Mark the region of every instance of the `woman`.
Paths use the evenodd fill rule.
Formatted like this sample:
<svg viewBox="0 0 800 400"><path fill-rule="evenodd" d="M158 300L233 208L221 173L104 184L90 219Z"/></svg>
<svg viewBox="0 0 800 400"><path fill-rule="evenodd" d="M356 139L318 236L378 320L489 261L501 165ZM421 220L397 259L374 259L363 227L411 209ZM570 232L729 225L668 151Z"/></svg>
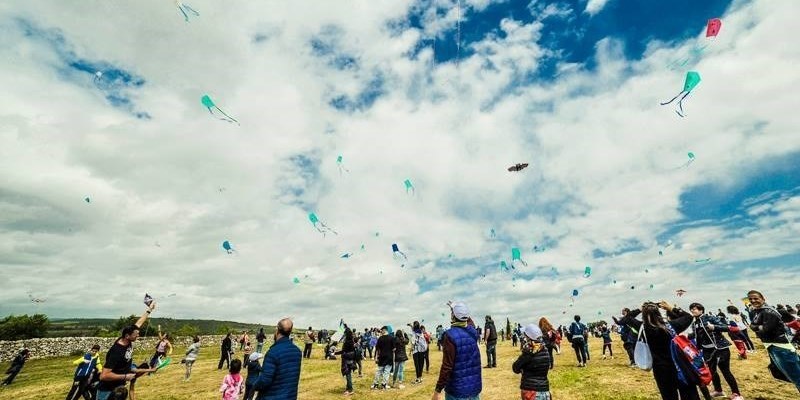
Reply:
<svg viewBox="0 0 800 400"><path fill-rule="evenodd" d="M517 360L513 363L512 367L513 373L522 374L520 383L521 397L522 400L550 400L549 382L547 377L551 363L543 338L542 330L533 323L525 327L522 337L522 352Z"/></svg>
<svg viewBox="0 0 800 400"><path fill-rule="evenodd" d="M721 332L730 332L729 326L714 316L706 314L704 306L699 303L691 303L690 312L693 317L692 326L697 344L703 351L703 356L712 374L712 379L714 390L711 394L712 397L724 397L721 386L721 382L717 369L721 372L732 391L731 400L744 400L739 393L738 384L730 369L730 358L731 354L729 348L731 344L722 336Z"/></svg>
<svg viewBox="0 0 800 400"><path fill-rule="evenodd" d="M393 379L392 386L402 390L405 387L403 383L404 379L404 365L408 358L406 351L406 346L409 342L408 336L401 330L396 330L394 337L394 354ZM397 381L397 386L394 385Z"/></svg>
<svg viewBox="0 0 800 400"><path fill-rule="evenodd" d="M747 295L751 306L750 313L751 322L750 327L762 341L766 348L771 361L771 369L781 373L800 390L800 358L787 337L784 323L793 321L792 317L788 313L784 314L767 305L763 294L752 289Z"/></svg>
<svg viewBox="0 0 800 400"><path fill-rule="evenodd" d="M150 361L149 366L152 368L156 367L167 355L172 355L173 347L170 341L171 337L168 333L162 335L161 328L158 324L158 331L159 341L156 346L156 351Z"/></svg>
<svg viewBox="0 0 800 400"><path fill-rule="evenodd" d="M259 331L256 337L257 343L256 349L256 353L262 354L264 343L267 337L264 332L264 328L262 326Z"/></svg>
<svg viewBox="0 0 800 400"><path fill-rule="evenodd" d="M756 350L756 346L753 345L753 341L750 338L749 329L747 329L747 322L742 314L737 307L732 304L728 306L727 310L731 317L731 321L735 322L739 329L739 333L741 337L748 352L752 353Z"/></svg>
<svg viewBox="0 0 800 400"><path fill-rule="evenodd" d="M699 400L696 384L682 382L678 377L678 372L672 358L671 351L672 333L660 313L660 309L666 310L669 318L669 324L674 332L681 332L687 329L692 323L692 316L681 309L677 308L662 300L659 304L647 302L642 305L641 310L633 310L626 316L631 326L638 325L638 330L644 330L644 335L653 360L653 375L658 389L663 400ZM642 322L635 320L637 313L642 313Z"/></svg>
<svg viewBox="0 0 800 400"><path fill-rule="evenodd" d="M425 353L428 349L428 345L421 327L419 321L414 321L412 327L413 334L412 351L412 355L415 371L415 379L414 384L422 383L422 372L424 365L425 357Z"/></svg>
<svg viewBox="0 0 800 400"><path fill-rule="evenodd" d="M193 337L193 342L188 348L182 361L185 365L185 376L184 381L189 381L192 370L193 365L197 358L200 348L200 339L197 335Z"/></svg>
<svg viewBox="0 0 800 400"><path fill-rule="evenodd" d="M341 354L341 372L346 380L346 387L344 395L349 396L353 394L352 373L356 368L355 359L356 358L355 351L355 343L352 330L346 329L344 334L342 350L336 354Z"/></svg>
<svg viewBox="0 0 800 400"><path fill-rule="evenodd" d="M543 340L549 356L549 368L552 369L554 368L554 363L553 350L557 348L558 335L557 331L553 327L551 323L544 317L539 319L538 325L540 329L543 334Z"/></svg>
<svg viewBox="0 0 800 400"><path fill-rule="evenodd" d="M576 355L578 367L585 367L588 360L588 355L586 349L588 334L588 328L584 324L580 322L581 318L578 314L574 316L574 321L570 326L568 332L568 337L570 340Z"/></svg>

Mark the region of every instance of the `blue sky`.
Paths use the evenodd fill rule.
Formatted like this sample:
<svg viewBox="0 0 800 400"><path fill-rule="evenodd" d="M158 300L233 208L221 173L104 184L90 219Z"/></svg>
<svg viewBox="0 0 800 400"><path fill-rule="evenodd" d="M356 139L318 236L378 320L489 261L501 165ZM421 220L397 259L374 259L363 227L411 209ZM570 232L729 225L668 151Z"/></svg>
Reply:
<svg viewBox="0 0 800 400"><path fill-rule="evenodd" d="M701 301L718 308L752 288L765 289L769 301L797 303L790 290L800 262L800 179L796 173L800 144L792 134L798 122L791 88L799 86L798 55L775 39L799 5L761 1L670 2L434 0L424 1L325 3L311 10L289 3L267 13L256 4L231 6L200 0L191 4L201 15L186 22L175 7L158 4L136 5L136 19L106 3L58 4L45 12L29 4L0 5L0 58L7 73L0 81L15 100L0 119L0 183L0 314L41 311L57 317L114 316L135 312L145 291L163 299L159 312L169 316L271 322L288 314L304 324L335 324L341 317L356 324L404 323L413 318L440 319L447 300L464 299L479 314L496 314L524 322L547 316L559 322L575 313L608 319L615 310L654 298ZM687 70L700 71L702 81L684 103L685 119L660 103L679 93ZM97 302L79 302L71 293L86 282L97 282ZM199 103L205 94L241 125L219 120ZM722 31L716 39L704 38L707 19L722 18ZM337 233L320 233L307 218L311 211ZM519 248L527 265L511 260L511 248ZM409 259L393 258L390 245L397 244ZM519 173L505 170L519 161L531 164ZM220 248L225 239L237 249L231 256ZM375 305L389 302L383 316L374 316ZM252 299L270 294L277 297L262 305ZM414 192L404 190L405 179L413 181ZM683 299L673 295L678 288L689 291ZM352 304L347 312L331 304ZM36 306L30 297L48 299ZM503 272L501 261L515 267Z"/></svg>

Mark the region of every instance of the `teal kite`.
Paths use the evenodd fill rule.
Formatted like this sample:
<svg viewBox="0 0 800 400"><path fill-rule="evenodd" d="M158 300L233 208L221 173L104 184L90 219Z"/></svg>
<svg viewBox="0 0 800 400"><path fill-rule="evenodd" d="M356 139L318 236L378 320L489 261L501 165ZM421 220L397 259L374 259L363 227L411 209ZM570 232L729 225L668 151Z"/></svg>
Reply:
<svg viewBox="0 0 800 400"><path fill-rule="evenodd" d="M527 263L523 260L521 258L521 253L519 249L517 248L512 248L512 264L513 266L513 262L517 260L521 262L524 266L527 266Z"/></svg>
<svg viewBox="0 0 800 400"><path fill-rule="evenodd" d="M308 217L313 226L321 233L325 236L328 231L338 235L336 231L327 226L326 224L319 220L315 213L308 213Z"/></svg>
<svg viewBox="0 0 800 400"><path fill-rule="evenodd" d="M350 172L347 168L343 166L343 156L338 154L336 162L341 176L342 174L342 172Z"/></svg>
<svg viewBox="0 0 800 400"><path fill-rule="evenodd" d="M410 179L406 179L404 182L405 188L407 193L411 192L412 195L415 194L415 188L412 183Z"/></svg>
<svg viewBox="0 0 800 400"><path fill-rule="evenodd" d="M592 272L592 268L590 266L586 266L584 271L584 275L582 275L586 278L588 278L590 277Z"/></svg>
<svg viewBox="0 0 800 400"><path fill-rule="evenodd" d="M233 123L240 123L235 119L226 114L224 111L217 107L210 97L207 95L203 95L201 99L202 105L206 107L210 114L214 115L213 109L215 109L227 118L218 118L221 120Z"/></svg>
<svg viewBox="0 0 800 400"><path fill-rule="evenodd" d="M682 106L683 101L700 82L701 78L698 72L694 71L689 71L686 76L683 90L670 100L659 104L666 105L671 103L680 97L678 101L678 108L676 112L679 116L684 117L685 115Z"/></svg>

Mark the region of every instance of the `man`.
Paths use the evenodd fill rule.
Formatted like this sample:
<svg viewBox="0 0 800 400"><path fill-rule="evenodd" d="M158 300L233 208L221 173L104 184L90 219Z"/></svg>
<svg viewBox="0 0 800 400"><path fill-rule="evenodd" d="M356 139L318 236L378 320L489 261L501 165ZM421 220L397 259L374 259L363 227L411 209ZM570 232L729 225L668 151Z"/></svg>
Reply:
<svg viewBox="0 0 800 400"><path fill-rule="evenodd" d="M443 342L443 358L438 381L431 400L443 400L442 390L446 391L446 400L478 400L482 387L480 351L477 342L478 335L473 323L469 316L469 311L466 305L460 302L451 303L451 328L444 333Z"/></svg>
<svg viewBox="0 0 800 400"><path fill-rule="evenodd" d="M750 312L750 328L763 342L771 361L769 368L773 376L780 374L793 384L800 392L800 357L789 341L786 334L785 323L795 320L788 312L781 312L767 305L764 296L758 291L752 290L747 293L751 307Z"/></svg>
<svg viewBox="0 0 800 400"><path fill-rule="evenodd" d="M108 351L106 357L100 377L100 382L98 386L97 400L108 400L117 387L123 387L129 382L140 376L150 372L155 371L155 369L143 368L137 369L135 373L132 373L131 369L133 354L133 343L139 338L139 331L155 308L156 302L151 302L146 310L134 325L128 326L123 329L120 336Z"/></svg>
<svg viewBox="0 0 800 400"><path fill-rule="evenodd" d="M630 325L630 321L631 317L629 317L630 312L631 312L629 308L623 308L621 312L623 317L619 318L612 316L612 318L619 327L618 332L622 339L624 348L629 358L629 366L633 368L636 366L634 358L634 349L637 341L638 331L634 326Z"/></svg>
<svg viewBox="0 0 800 400"><path fill-rule="evenodd" d="M303 357L310 359L313 345L315 341L313 328L309 326L308 330L306 331L304 340L305 346L303 352Z"/></svg>
<svg viewBox="0 0 800 400"><path fill-rule="evenodd" d="M496 368L497 364L496 356L497 334L496 328L491 316L487 315L485 318L484 333L484 340L486 344L487 362L486 368Z"/></svg>
<svg viewBox="0 0 800 400"><path fill-rule="evenodd" d="M720 377L718 371L724 376L732 391L730 400L744 400L739 393L738 383L730 368L730 359L731 353L729 348L731 344L721 333L730 331L730 326L714 316L706 315L704 306L699 303L692 303L689 308L693 318L692 329L697 344L703 351L703 357L711 372L714 392L710 393L711 397L721 397L725 396L722 390Z"/></svg>
<svg viewBox="0 0 800 400"><path fill-rule="evenodd" d="M376 361L377 367L375 375L371 389L388 389L388 379L394 363L394 338L388 334L389 330L389 326L383 326L380 331L380 336L377 341L375 348Z"/></svg>
<svg viewBox="0 0 800 400"><path fill-rule="evenodd" d="M274 342L265 355L261 371L252 388L258 392L256 400L293 400L297 399L302 357L301 351L293 342L291 336L294 323L288 318L284 318L277 323L277 330L274 336Z"/></svg>
<svg viewBox="0 0 800 400"><path fill-rule="evenodd" d="M570 326L568 332L568 337L570 340L575 351L577 360L578 367L585 367L588 360L588 357L586 349L588 334L588 328L584 324L580 322L581 318L578 314L574 316L574 321Z"/></svg>
<svg viewBox="0 0 800 400"><path fill-rule="evenodd" d="M2 382L2 386L6 386L11 384L24 365L25 361L30 357L30 353L28 349L22 349L12 361L11 365L5 373L9 376Z"/></svg>
<svg viewBox="0 0 800 400"><path fill-rule="evenodd" d="M102 370L102 366L98 363L100 346L96 344L82 357L74 361L72 365L77 365L74 375L73 384L65 400L76 400L82 396L87 400L91 400L92 398L90 387L92 378L95 370Z"/></svg>
<svg viewBox="0 0 800 400"><path fill-rule="evenodd" d="M233 352L231 333L229 332L226 336L222 341L221 346L220 359L218 365L218 370L222 369L223 363L225 363L226 368L228 368L231 360L231 356Z"/></svg>

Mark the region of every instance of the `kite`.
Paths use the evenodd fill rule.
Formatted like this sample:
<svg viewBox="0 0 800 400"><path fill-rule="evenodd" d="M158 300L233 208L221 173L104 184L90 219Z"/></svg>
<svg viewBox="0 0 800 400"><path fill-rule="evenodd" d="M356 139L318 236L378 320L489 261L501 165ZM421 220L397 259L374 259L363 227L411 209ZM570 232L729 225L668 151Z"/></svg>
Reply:
<svg viewBox="0 0 800 400"><path fill-rule="evenodd" d="M342 172L350 172L348 169L343 166L343 156L338 154L336 162L341 176L342 174Z"/></svg>
<svg viewBox="0 0 800 400"><path fill-rule="evenodd" d="M200 14L189 6L185 4L183 4L180 0L176 0L175 3L180 12L182 13L185 19L185 22L189 22L189 17L186 11L192 12L195 16L199 16Z"/></svg>
<svg viewBox="0 0 800 400"><path fill-rule="evenodd" d="M523 260L521 258L521 253L519 249L517 248L512 248L512 265L515 260L519 260L524 266L527 266L527 263Z"/></svg>
<svg viewBox="0 0 800 400"><path fill-rule="evenodd" d="M412 195L415 194L415 188L409 178L404 181L405 188L407 193L409 192L409 190L411 191Z"/></svg>
<svg viewBox="0 0 800 400"><path fill-rule="evenodd" d="M653 289L654 288L654 284L650 284L649 287L649 289Z"/></svg>
<svg viewBox="0 0 800 400"><path fill-rule="evenodd" d="M675 291L677 296L680 297L686 293L686 291L682 289L679 289Z"/></svg>
<svg viewBox="0 0 800 400"><path fill-rule="evenodd" d="M633 290L635 289L635 286L631 285L633 286L630 286L630 289Z"/></svg>
<svg viewBox="0 0 800 400"><path fill-rule="evenodd" d="M102 71L97 71L98 72L95 72L93 80L95 84L96 83L97 83L102 79L103 73Z"/></svg>
<svg viewBox="0 0 800 400"><path fill-rule="evenodd" d="M696 263L707 263L711 261L713 259L709 258L704 258L706 259L697 259L693 261Z"/></svg>
<svg viewBox="0 0 800 400"><path fill-rule="evenodd" d="M670 247L673 243L672 240L668 240L666 246L661 250L659 250L659 256L663 256L663 251Z"/></svg>
<svg viewBox="0 0 800 400"><path fill-rule="evenodd" d="M365 251L365 245L363 244L361 244L360 249L361 251Z"/></svg>
<svg viewBox="0 0 800 400"><path fill-rule="evenodd" d="M685 168L686 168L690 165L695 161L695 154L692 152L688 152L687 155L688 158L687 162L680 166L678 169Z"/></svg>
<svg viewBox="0 0 800 400"><path fill-rule="evenodd" d="M518 163L512 166L507 169L510 172L518 172L525 168L529 166L529 164L527 163Z"/></svg>
<svg viewBox="0 0 800 400"><path fill-rule="evenodd" d="M579 293L578 289L573 289L572 294L572 296L573 298L578 296L579 294ZM573 300L574 302L574 299Z"/></svg>
<svg viewBox="0 0 800 400"><path fill-rule="evenodd" d="M156 368L156 372L157 371L165 367L170 364L172 360L170 357L165 357L167 358L160 359L160 361Z"/></svg>
<svg viewBox="0 0 800 400"><path fill-rule="evenodd" d="M150 307L154 300L154 298L150 296L150 295L146 293L144 297L143 303L147 306Z"/></svg>
<svg viewBox="0 0 800 400"><path fill-rule="evenodd" d="M590 266L586 266L583 274L584 278L588 278L591 276L592 270Z"/></svg>
<svg viewBox="0 0 800 400"><path fill-rule="evenodd" d="M214 115L213 110L211 109L215 109L228 118L218 118L221 120L234 123L240 124L237 120L227 115L224 111L217 107L210 97L207 95L203 95L201 99L202 105L206 107L210 114Z"/></svg>
<svg viewBox="0 0 800 400"><path fill-rule="evenodd" d="M321 233L325 236L327 230L337 235L339 234L319 220L315 213L308 213L308 217L313 226Z"/></svg>
<svg viewBox="0 0 800 400"><path fill-rule="evenodd" d="M399 260L401 256L404 260L407 260L407 256L401 251L399 249L398 245L393 243L391 246L393 253L393 257L395 260Z"/></svg>
<svg viewBox="0 0 800 400"><path fill-rule="evenodd" d="M601 315L602 313L602 311L601 310L597 312L597 315Z"/></svg>
<svg viewBox="0 0 800 400"><path fill-rule="evenodd" d="M28 295L31 302L34 303L38 304L46 302L46 299L38 298L34 298L30 292L29 291Z"/></svg>
<svg viewBox="0 0 800 400"><path fill-rule="evenodd" d="M502 271L508 271L509 269L507 263L505 261L501 261L499 265L499 267L501 270Z"/></svg>
<svg viewBox="0 0 800 400"><path fill-rule="evenodd" d="M350 253L346 253L342 255L341 254L340 258L349 258L354 254Z"/></svg>
<svg viewBox="0 0 800 400"><path fill-rule="evenodd" d="M714 18L709 20L707 24L706 37L716 37L718 34L721 28L722 23L720 19L718 18Z"/></svg>
<svg viewBox="0 0 800 400"><path fill-rule="evenodd" d="M298 277L294 277L293 279L293 283L296 284L300 284L300 279Z"/></svg>
<svg viewBox="0 0 800 400"><path fill-rule="evenodd" d="M680 97L678 101L678 110L675 110L677 114L681 117L685 116L682 106L683 101L700 82L701 78L698 72L694 71L687 72L684 85L683 90L670 100L659 104L666 105L671 103Z"/></svg>
<svg viewBox="0 0 800 400"><path fill-rule="evenodd" d="M496 238L496 232L494 228L493 228L491 229L490 230L490 237L492 238Z"/></svg>
<svg viewBox="0 0 800 400"><path fill-rule="evenodd" d="M230 243L227 240L222 243L223 250L224 248L228 254L232 254L235 250L232 247Z"/></svg>
<svg viewBox="0 0 800 400"><path fill-rule="evenodd" d="M91 201L92 200L88 197L87 197L83 200L87 203L90 203Z"/></svg>

